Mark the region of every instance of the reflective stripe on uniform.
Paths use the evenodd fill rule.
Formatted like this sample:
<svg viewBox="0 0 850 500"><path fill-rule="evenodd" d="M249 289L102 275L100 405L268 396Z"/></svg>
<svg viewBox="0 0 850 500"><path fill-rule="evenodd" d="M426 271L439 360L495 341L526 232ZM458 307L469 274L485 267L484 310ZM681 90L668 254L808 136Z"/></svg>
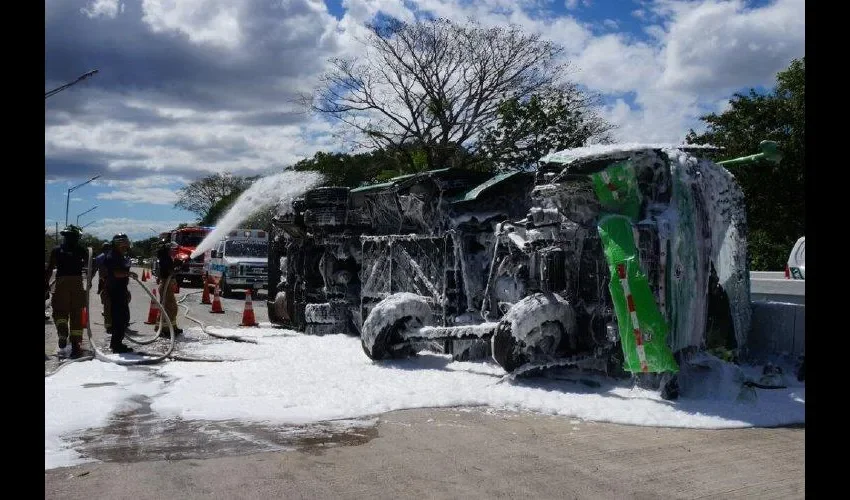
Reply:
<svg viewBox="0 0 850 500"><path fill-rule="evenodd" d="M81 330L71 330L70 333L70 337L80 337L80 339L83 335L83 331Z"/></svg>

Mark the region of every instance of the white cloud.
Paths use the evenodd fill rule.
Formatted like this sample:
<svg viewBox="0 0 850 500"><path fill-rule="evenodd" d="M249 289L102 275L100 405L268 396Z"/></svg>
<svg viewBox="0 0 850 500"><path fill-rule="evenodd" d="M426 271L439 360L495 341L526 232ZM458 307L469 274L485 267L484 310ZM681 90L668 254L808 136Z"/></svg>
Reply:
<svg viewBox="0 0 850 500"><path fill-rule="evenodd" d="M126 233L132 240L146 239L157 235L161 232L167 231L176 227L181 223L192 222L188 220L177 220L159 221L139 219L121 218L109 218L102 219L85 228L84 232L88 233L103 239L111 239L112 236L119 233Z"/></svg>
<svg viewBox="0 0 850 500"><path fill-rule="evenodd" d="M176 32L186 36L194 43L201 44L207 43L232 49L239 45L242 40L242 35L238 18L239 9L245 2L234 0L143 0L143 19L155 33L164 32Z"/></svg>
<svg viewBox="0 0 850 500"><path fill-rule="evenodd" d="M634 91L649 86L660 77L660 69L657 65L658 50L642 42L629 44L619 35L609 34L592 39L578 56L572 59L578 71L575 76L579 82L596 91L607 93L616 93Z"/></svg>
<svg viewBox="0 0 850 500"><path fill-rule="evenodd" d="M97 199L114 200L122 200L131 203L145 203L163 205L172 205L177 201L178 197L177 193L173 190L162 188L133 188L122 191L114 191L106 193L101 193L97 195Z"/></svg>
<svg viewBox="0 0 850 500"><path fill-rule="evenodd" d="M160 187L168 185L172 185L186 182L186 180L178 176L164 175L152 175L148 176L127 180L110 180L104 181L104 185L109 187L128 188L139 188Z"/></svg>
<svg viewBox="0 0 850 500"><path fill-rule="evenodd" d="M91 18L102 17L114 18L121 11L123 11L123 4L119 4L119 0L93 0L89 5L80 11Z"/></svg>
<svg viewBox="0 0 850 500"><path fill-rule="evenodd" d="M756 9L747 9L742 1L689 3L685 10L680 2L668 4L674 15L667 33L664 62L665 71L660 84L666 87L701 92L767 84L773 81L775 73L785 68L791 59L805 55L805 3L801 0L778 0L772 4Z"/></svg>
<svg viewBox="0 0 850 500"><path fill-rule="evenodd" d="M322 150L343 150L347 147L333 135L340 127L308 115L291 100L296 92L312 89L329 56L362 54L354 39L364 34L364 23L380 12L409 21L417 11L460 21L472 17L485 26L504 26L511 22L563 45L572 70L566 77L614 99L600 111L620 128L614 134L620 140L679 142L690 127L699 127L698 115L715 110L742 86L769 85L792 58L804 55L804 0L777 0L761 8L748 8L742 1L708 0L639 2L631 13L647 35L623 33L614 18L601 21L610 31L597 35L580 17L591 2L567 1L568 13L552 18L550 4L536 0L343 0L344 17L334 20L321 0L292 0L285 3L248 0L145 0L135 10L129 2L122 15L119 1L82 2L88 12L66 22L88 22L87 17L96 15L105 30L110 23L129 23L132 16L142 27L115 50L133 64L107 71L52 100L46 113L45 150L48 175L85 177L72 169L80 163L105 176L104 184L115 189L100 196L136 203L166 203L166 190L199 176L224 171L247 176L277 170ZM99 38L79 50L83 55L109 47ZM47 19L65 19L60 3L52 2ZM65 160L67 170L51 170L52 161ZM150 85L137 84L137 79L156 73ZM67 37L52 44L55 52L67 42ZM118 24L114 29L130 30L134 25ZM64 66L58 75L75 74ZM117 30L109 40L122 40ZM140 73L127 74L138 66ZM623 6L626 17L631 6Z"/></svg>

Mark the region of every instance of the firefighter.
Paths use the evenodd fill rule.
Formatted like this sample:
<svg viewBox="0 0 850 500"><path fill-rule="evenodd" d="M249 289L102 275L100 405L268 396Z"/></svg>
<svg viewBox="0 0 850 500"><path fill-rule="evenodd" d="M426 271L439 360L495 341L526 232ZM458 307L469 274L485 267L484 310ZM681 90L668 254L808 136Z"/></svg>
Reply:
<svg viewBox="0 0 850 500"><path fill-rule="evenodd" d="M114 235L112 241L112 250L103 261L106 269L106 287L111 305L112 323L112 331L110 346L114 353L124 353L134 351L122 342L130 320L130 313L129 309L130 295L128 287L130 277L137 278L136 273L130 270L130 262L128 254L130 242L126 234L121 233Z"/></svg>
<svg viewBox="0 0 850 500"><path fill-rule="evenodd" d="M87 252L79 243L81 235L81 228L70 224L60 233L63 237L63 243L52 250L47 268L45 272L45 290L48 291L50 279L55 268L57 276L51 302L52 308L52 316L57 330L60 355L65 355L70 335L71 349L70 358L78 358L83 355L82 344L83 335L82 316L82 311L85 306L85 291L83 287L82 271L87 264L88 256Z"/></svg>
<svg viewBox="0 0 850 500"><path fill-rule="evenodd" d="M174 291L176 284L173 278L167 290L166 284L171 276L178 270L181 265L179 261L176 263L172 256L172 250L178 247L176 243L169 243L162 238L160 247L157 252L159 273L157 280L159 287L159 295L162 301L162 304L174 328L174 335L183 334L183 330L177 327L177 315L178 309ZM170 337L170 332L164 319L160 324L162 325L160 332L160 337Z"/></svg>
<svg viewBox="0 0 850 500"><path fill-rule="evenodd" d="M106 287L106 280L108 272L104 263L107 256L111 251L112 247L111 243L107 242L102 246L101 251L95 258L93 273L88 282L89 289L91 289L95 271L98 275L98 282L96 292L100 298L103 308L104 326L107 334L111 335L112 316L111 313L111 304L109 298L109 294Z"/></svg>

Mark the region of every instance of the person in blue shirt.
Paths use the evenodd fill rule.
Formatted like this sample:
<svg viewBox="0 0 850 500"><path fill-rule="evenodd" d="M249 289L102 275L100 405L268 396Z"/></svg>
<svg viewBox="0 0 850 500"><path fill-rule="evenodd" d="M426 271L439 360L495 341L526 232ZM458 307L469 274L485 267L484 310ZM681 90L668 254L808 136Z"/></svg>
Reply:
<svg viewBox="0 0 850 500"><path fill-rule="evenodd" d="M107 271L106 286L111 305L112 321L112 331L110 346L114 353L125 353L134 351L128 346L123 344L124 336L130 321L130 314L129 307L130 295L128 287L130 277L137 279L136 273L130 271L130 262L128 254L131 242L125 233L115 234L112 240L112 250L104 260L104 265Z"/></svg>

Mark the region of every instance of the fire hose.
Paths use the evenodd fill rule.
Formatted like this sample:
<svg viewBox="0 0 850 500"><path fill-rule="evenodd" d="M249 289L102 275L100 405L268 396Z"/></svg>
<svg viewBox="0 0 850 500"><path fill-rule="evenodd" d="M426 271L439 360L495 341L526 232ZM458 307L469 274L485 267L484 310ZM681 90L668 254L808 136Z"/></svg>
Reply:
<svg viewBox="0 0 850 500"><path fill-rule="evenodd" d="M224 361L222 360L207 360L173 355L175 341L174 334L174 327L162 304L136 276L130 275L132 279L138 283L160 311L160 322L164 318L169 327L170 336L168 348L164 354L137 353L143 356L148 356L141 359L116 359L105 354L99 349L93 338L91 328L91 320L86 323L86 330L89 341L94 351L94 355L81 356L77 358L65 360L54 370L45 374L45 377L52 376L62 368L72 363L96 359L124 366L157 364L168 358L183 361ZM85 291L85 303L86 311L90 310L90 294L91 284L87 283ZM92 266L92 248L88 247L87 276L91 276ZM137 340L128 336L127 339L137 344L144 345L157 341L158 335L151 340ZM171 285L171 276L166 283L166 287ZM187 315L187 318L197 321ZM208 334L202 324L202 329Z"/></svg>
<svg viewBox="0 0 850 500"><path fill-rule="evenodd" d="M190 295L192 295L203 292L199 291L195 291L184 295L178 302L178 306L185 308L185 312L184 316L188 319L198 324L203 332L211 337L238 342L252 343L256 344L258 343L255 339L250 339L238 336L232 336L217 334L211 332L207 330L207 326L201 321L189 315L189 307L181 303ZM206 284L202 285L206 287Z"/></svg>

